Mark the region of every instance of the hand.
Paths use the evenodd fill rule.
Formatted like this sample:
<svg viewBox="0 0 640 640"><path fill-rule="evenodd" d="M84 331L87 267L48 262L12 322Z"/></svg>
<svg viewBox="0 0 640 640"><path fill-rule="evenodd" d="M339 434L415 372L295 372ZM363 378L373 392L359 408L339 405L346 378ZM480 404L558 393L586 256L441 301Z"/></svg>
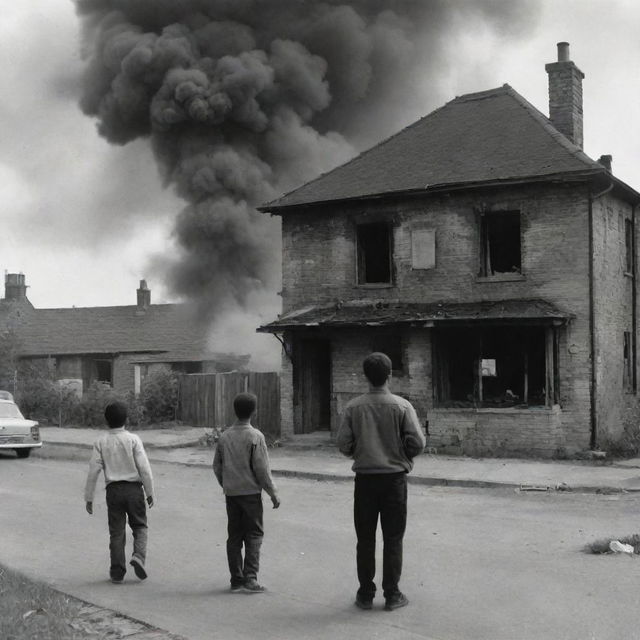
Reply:
<svg viewBox="0 0 640 640"><path fill-rule="evenodd" d="M93 503L89 501L88 500L85 504L85 507L88 514L92 515L93 513Z"/></svg>
<svg viewBox="0 0 640 640"><path fill-rule="evenodd" d="M147 496L146 500L149 507L150 508L152 508L154 505L154 500L153 496Z"/></svg>
<svg viewBox="0 0 640 640"><path fill-rule="evenodd" d="M273 507L273 509L278 509L281 503L280 500L278 496L272 496L271 499Z"/></svg>

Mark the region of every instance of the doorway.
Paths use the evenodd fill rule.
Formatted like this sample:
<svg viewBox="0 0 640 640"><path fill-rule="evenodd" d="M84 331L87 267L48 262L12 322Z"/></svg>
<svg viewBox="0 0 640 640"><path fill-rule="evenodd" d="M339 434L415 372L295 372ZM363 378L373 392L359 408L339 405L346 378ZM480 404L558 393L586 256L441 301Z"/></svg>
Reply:
<svg viewBox="0 0 640 640"><path fill-rule="evenodd" d="M294 433L299 434L311 433L315 431L330 431L331 411L330 407L331 369L331 355L330 344L328 340L301 340L297 361L299 372L298 378L299 388L300 414L301 418L300 422L294 425Z"/></svg>

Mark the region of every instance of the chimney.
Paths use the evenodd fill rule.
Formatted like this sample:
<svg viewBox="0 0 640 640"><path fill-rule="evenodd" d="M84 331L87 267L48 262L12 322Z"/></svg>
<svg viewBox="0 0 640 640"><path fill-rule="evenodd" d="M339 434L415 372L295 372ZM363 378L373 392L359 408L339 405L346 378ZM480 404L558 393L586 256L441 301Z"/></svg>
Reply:
<svg viewBox="0 0 640 640"><path fill-rule="evenodd" d="M22 274L15 274L5 273L5 299L8 300L22 301L26 300L26 291L25 276Z"/></svg>
<svg viewBox="0 0 640 640"><path fill-rule="evenodd" d="M549 116L553 126L579 147L583 149L583 115L582 82L584 75L570 59L569 48L569 43L560 41L557 45L558 55L558 61L544 65L549 77Z"/></svg>
<svg viewBox="0 0 640 640"><path fill-rule="evenodd" d="M605 168L610 174L612 171L612 155L601 155L598 161L601 165L605 167Z"/></svg>
<svg viewBox="0 0 640 640"><path fill-rule="evenodd" d="M140 280L140 284L137 290L137 305L138 311L145 311L150 305L150 297L151 293L147 286L146 280Z"/></svg>

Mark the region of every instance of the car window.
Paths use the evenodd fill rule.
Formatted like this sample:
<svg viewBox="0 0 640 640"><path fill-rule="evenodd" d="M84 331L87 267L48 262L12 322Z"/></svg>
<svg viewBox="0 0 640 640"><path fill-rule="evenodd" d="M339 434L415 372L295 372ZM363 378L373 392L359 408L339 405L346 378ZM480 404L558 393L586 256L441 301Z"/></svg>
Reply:
<svg viewBox="0 0 640 640"><path fill-rule="evenodd" d="M8 403L2 402L0 405L0 418L24 418L16 405L12 403Z"/></svg>

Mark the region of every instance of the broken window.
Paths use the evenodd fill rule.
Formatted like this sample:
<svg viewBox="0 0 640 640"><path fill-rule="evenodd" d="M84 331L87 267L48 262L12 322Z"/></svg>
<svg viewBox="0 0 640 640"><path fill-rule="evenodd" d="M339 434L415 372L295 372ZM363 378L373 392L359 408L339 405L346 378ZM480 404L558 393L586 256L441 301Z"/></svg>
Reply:
<svg viewBox="0 0 640 640"><path fill-rule="evenodd" d="M376 284L391 283L391 229L387 223L373 223L361 224L357 226L357 278L358 284Z"/></svg>
<svg viewBox="0 0 640 640"><path fill-rule="evenodd" d="M521 256L520 217L519 212L482 212L480 219L480 233L481 245L480 276L489 276L506 273L521 273Z"/></svg>
<svg viewBox="0 0 640 640"><path fill-rule="evenodd" d="M633 230L632 221L629 219L625 219L625 273L633 273L634 267L633 234Z"/></svg>
<svg viewBox="0 0 640 640"><path fill-rule="evenodd" d="M388 333L382 333L374 336L371 345L371 351L384 353L389 357L392 363L392 371L397 374L402 373L404 369L403 356L402 340L400 335Z"/></svg>
<svg viewBox="0 0 640 640"><path fill-rule="evenodd" d="M635 366L634 367L633 347L631 337L631 332L624 332L623 337L623 387L625 391L630 392L634 391L634 378L633 374Z"/></svg>
<svg viewBox="0 0 640 640"><path fill-rule="evenodd" d="M434 343L436 358L434 380L437 404L446 407L480 407L549 406L557 402L557 370L554 364L556 337L553 329L533 326L525 327L485 327L444 328L434 331Z"/></svg>

